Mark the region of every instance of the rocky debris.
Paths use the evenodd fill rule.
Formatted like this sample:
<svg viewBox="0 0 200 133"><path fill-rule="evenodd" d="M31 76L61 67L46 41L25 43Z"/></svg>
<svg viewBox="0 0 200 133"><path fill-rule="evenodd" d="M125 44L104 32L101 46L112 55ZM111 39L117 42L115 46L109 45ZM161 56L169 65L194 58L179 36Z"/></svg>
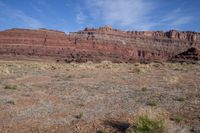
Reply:
<svg viewBox="0 0 200 133"><path fill-rule="evenodd" d="M200 60L200 50L196 48L192 47L193 48L190 48L187 50L177 55L173 58L174 60L185 61L195 61Z"/></svg>
<svg viewBox="0 0 200 133"><path fill-rule="evenodd" d="M36 30L24 29L13 29L2 31L0 33L0 55L21 55L28 56L45 57L54 58L58 60L63 60L67 62L73 62L71 61L82 62L91 61L95 62L99 62L104 60L108 60L114 62L119 62L148 61L155 61L168 60L178 54L183 52L192 47L200 48L200 33L192 32L181 32L173 30L168 32L156 31L122 31L114 29L110 26L105 26L97 29L91 28L85 28L85 30L71 33L67 34L63 32L54 30L40 29Z"/></svg>
<svg viewBox="0 0 200 133"><path fill-rule="evenodd" d="M172 122L173 125L169 127L169 133L181 133L189 130L193 133L199 133L200 118L200 93L199 89L200 73L200 68L198 64L176 63L152 63L148 64L132 63L122 63L118 64L105 61L101 63L59 63L43 61L40 62L26 61L0 61L0 70L8 69L9 73L0 74L0 132L15 133L29 133L42 132L51 133L55 132L64 133L76 132L83 133L96 133L102 131L106 131L112 133L123 133L134 121L136 117L147 112L152 112L150 116L155 116L152 114L158 114L164 116L165 120L170 120L166 127ZM7 86L14 86L16 85L18 89L3 89ZM145 104L149 102L155 102L153 107ZM142 68L142 71L138 70ZM179 98L185 98L182 100Z"/></svg>

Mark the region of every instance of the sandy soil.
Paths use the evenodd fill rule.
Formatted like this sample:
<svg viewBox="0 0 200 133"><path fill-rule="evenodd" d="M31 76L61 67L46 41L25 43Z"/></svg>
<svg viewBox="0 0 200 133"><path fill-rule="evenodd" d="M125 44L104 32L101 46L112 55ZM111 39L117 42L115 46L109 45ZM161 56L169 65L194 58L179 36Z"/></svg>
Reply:
<svg viewBox="0 0 200 133"><path fill-rule="evenodd" d="M200 132L200 65L196 64L164 63L158 63L142 64L138 63L130 64L114 64L106 61L98 64L94 64L89 62L83 64L69 63L71 64L35 61L6 61L0 60L0 133L54 133L97 133L102 131L123 133L128 127L133 116L138 113L141 109L149 108L153 109L161 109L168 113L169 121L172 125L170 131L173 132ZM181 120L177 121L176 117L181 117Z"/></svg>

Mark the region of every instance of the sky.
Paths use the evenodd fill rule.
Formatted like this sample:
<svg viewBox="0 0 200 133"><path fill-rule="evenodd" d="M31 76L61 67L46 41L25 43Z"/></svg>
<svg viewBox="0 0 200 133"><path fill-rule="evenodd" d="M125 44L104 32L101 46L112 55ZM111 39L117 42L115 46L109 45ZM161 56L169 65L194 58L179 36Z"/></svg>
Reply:
<svg viewBox="0 0 200 133"><path fill-rule="evenodd" d="M184 31L195 31L200 32L200 0L0 0L0 30L3 30L13 28L27 28L34 29L43 28L59 30L66 32L71 32L81 30L87 27L93 27L95 28L107 25L111 26L116 29L132 31L135 30L143 31L146 30L156 30L167 31L172 29Z"/></svg>

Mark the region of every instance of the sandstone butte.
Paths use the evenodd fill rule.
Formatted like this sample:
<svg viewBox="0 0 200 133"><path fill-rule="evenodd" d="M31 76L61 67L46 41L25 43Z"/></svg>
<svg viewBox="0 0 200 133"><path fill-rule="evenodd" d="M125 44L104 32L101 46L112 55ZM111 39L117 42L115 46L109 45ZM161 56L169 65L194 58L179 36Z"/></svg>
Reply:
<svg viewBox="0 0 200 133"><path fill-rule="evenodd" d="M200 60L200 33L194 32L181 32L173 30L167 32L159 31L122 31L114 29L108 26L107 26L96 29L92 28L86 28L82 31L74 32L67 34L63 32L53 30L41 29L36 30L24 29L11 29L3 31L0 31L0 55L22 56L31 57L40 57L38 58L46 57L64 61L69 62L75 61L76 62L84 62L88 61L99 62L104 60L108 60L114 62L123 62L146 61L166 61L170 60L187 61L191 61Z"/></svg>

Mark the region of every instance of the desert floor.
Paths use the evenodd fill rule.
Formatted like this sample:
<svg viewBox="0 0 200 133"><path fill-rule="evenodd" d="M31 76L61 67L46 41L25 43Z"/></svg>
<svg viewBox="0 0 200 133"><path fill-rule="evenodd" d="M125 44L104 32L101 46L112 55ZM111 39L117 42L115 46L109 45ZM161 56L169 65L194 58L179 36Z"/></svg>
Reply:
<svg viewBox="0 0 200 133"><path fill-rule="evenodd" d="M96 64L89 62L80 64L76 63L56 63L51 61L47 62L39 61L12 60L8 61L4 60L0 60L0 133L54 133L95 133L112 132L123 133L128 127L135 115L140 113L140 111L149 110L153 112L164 113L168 122L168 127L171 132L200 132L200 64L172 63L158 63L142 64L138 63L128 64L117 64L106 61Z"/></svg>

